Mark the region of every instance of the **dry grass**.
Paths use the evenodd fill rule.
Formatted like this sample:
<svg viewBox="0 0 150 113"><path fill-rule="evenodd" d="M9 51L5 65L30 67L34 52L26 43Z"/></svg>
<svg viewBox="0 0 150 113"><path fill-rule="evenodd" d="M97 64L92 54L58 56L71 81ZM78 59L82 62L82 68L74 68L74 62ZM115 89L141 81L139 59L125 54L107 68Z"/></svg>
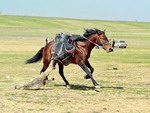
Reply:
<svg viewBox="0 0 150 113"><path fill-rule="evenodd" d="M34 78L39 75L39 72L42 66L42 62L25 66L24 61L33 56L45 43L45 34L49 34L48 31L53 35L63 28L57 30L56 26L52 29L47 28L47 32L43 35L39 35L35 36L31 35L33 31L38 34L45 30L45 28L34 31L36 29L29 26L31 33L28 29L24 29L26 33L22 32L23 30L22 28L20 33L19 31L10 25L10 29L15 33L9 32L5 28L1 27L0 30L2 35L0 35L0 80L0 113L119 113L150 113L150 75L149 77L150 69L150 62L149 55L150 43L148 38L149 34L148 32L147 23L145 23L145 28L140 26L144 26L144 23L137 23L138 27L134 23L122 22L92 21L74 20L56 19L56 21L53 19L41 18L42 22L45 21L53 21L52 23L58 22L60 25L65 26L67 31L79 33L83 31L75 30L75 28L81 28L86 22L88 26L94 26L98 24L98 23L102 25L102 27L109 26L110 29L115 27L116 24L122 29L113 29L108 33L110 37L116 37L116 33L118 39L124 39L128 42L129 46L127 49L116 49L114 53L107 54L104 50L98 50L94 49L91 56L90 61L95 70L93 75L97 81L101 85L101 89L97 90L94 89L91 80L85 80L84 77L85 73L76 65L70 65L65 68L65 73L66 77L72 86L70 90L64 87L64 83L58 73L58 69L51 73L50 77L54 77L56 80L50 83L46 86L39 90L14 90L14 86L17 84L21 84ZM24 20L28 21L33 24L33 27L37 27L39 24L34 23L30 21L25 17ZM142 30L142 34L139 34L139 29ZM28 27L24 23L20 25ZM65 22L69 24L66 28ZM20 16L20 21L24 18ZM8 25L4 24L2 25L5 27ZM132 34L130 30L135 32ZM113 70L113 68L117 68L117 70ZM36 19L40 21L40 18ZM43 27L46 24L42 24ZM129 30L125 29L129 27ZM15 16L13 19L15 20ZM126 31L124 35L124 31ZM18 22L22 23L21 21Z"/></svg>
<svg viewBox="0 0 150 113"><path fill-rule="evenodd" d="M27 65L22 63L36 53L31 51L29 48L31 46L33 51L39 49L36 45L27 45L25 38L21 38L24 44L24 49L21 44L17 49L15 43L19 42L14 39L10 45L11 47L6 48L2 47L1 55L0 86L0 96L1 94L0 108L2 113L8 113L35 112L68 113L114 113L118 112L123 113L135 113L139 112L142 113L146 113L150 112L150 108L149 107L150 103L149 99L150 93L150 75L149 77L150 69L149 71L150 66L149 63L134 63L134 60L132 63L125 63L128 61L130 62L131 58L124 62L124 56L118 54L126 52L131 53L135 52L131 49L117 49L114 53L108 54L101 50L94 50L90 59L91 63L95 69L94 76L95 78L101 86L101 89L95 90L90 80L83 79L85 74L78 66L74 65L70 65L65 68L65 73L66 77L72 85L71 89L68 89L63 86L64 82L59 75L57 70L51 73L50 77L54 77L56 80L50 83L45 87L41 90L33 91L35 90L14 90L13 87L17 84L21 84L39 75L39 71L42 67L42 63ZM118 70L112 70L115 66ZM9 41L4 43L10 43ZM10 48L11 48L10 52L8 48ZM31 41L33 37L32 36Z"/></svg>

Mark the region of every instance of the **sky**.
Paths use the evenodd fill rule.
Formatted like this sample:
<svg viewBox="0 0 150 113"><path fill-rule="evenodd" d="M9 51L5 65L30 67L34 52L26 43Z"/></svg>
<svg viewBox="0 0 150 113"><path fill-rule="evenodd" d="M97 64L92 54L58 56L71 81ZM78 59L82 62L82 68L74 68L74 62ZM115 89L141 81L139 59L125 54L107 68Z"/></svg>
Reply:
<svg viewBox="0 0 150 113"><path fill-rule="evenodd" d="M12 15L31 16L51 17L73 18L78 19L89 19L100 20L127 21L129 21L150 22L150 0L0 0L0 14L3 15Z"/></svg>

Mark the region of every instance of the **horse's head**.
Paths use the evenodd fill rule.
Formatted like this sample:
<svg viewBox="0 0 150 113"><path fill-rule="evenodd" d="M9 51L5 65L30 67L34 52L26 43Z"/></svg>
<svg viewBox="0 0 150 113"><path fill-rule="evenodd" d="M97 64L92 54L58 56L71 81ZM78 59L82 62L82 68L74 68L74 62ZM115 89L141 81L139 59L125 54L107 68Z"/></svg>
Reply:
<svg viewBox="0 0 150 113"><path fill-rule="evenodd" d="M105 34L105 31L98 31L97 34L98 35L97 40L97 44L103 47L104 51L105 49L107 53L108 52L109 54L109 52L113 52L113 50L114 46L113 48L107 37Z"/></svg>

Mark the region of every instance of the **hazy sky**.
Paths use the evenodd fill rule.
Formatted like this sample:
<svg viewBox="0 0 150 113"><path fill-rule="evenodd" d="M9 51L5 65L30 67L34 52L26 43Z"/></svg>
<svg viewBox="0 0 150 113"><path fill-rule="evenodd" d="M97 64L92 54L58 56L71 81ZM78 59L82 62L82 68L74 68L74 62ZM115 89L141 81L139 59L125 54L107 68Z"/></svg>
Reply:
<svg viewBox="0 0 150 113"><path fill-rule="evenodd" d="M74 18L85 19L107 20L112 20L131 21L137 21L150 22L150 0L0 0L0 13L4 15L16 15L35 16L54 17Z"/></svg>

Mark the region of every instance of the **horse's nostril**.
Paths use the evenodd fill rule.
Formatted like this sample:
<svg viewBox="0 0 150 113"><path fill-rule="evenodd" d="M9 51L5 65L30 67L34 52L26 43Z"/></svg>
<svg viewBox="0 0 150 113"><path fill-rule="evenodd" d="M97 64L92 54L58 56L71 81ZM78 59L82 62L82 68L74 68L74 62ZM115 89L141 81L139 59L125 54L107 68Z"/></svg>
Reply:
<svg viewBox="0 0 150 113"><path fill-rule="evenodd" d="M109 51L112 52L114 50L111 48L109 48Z"/></svg>

